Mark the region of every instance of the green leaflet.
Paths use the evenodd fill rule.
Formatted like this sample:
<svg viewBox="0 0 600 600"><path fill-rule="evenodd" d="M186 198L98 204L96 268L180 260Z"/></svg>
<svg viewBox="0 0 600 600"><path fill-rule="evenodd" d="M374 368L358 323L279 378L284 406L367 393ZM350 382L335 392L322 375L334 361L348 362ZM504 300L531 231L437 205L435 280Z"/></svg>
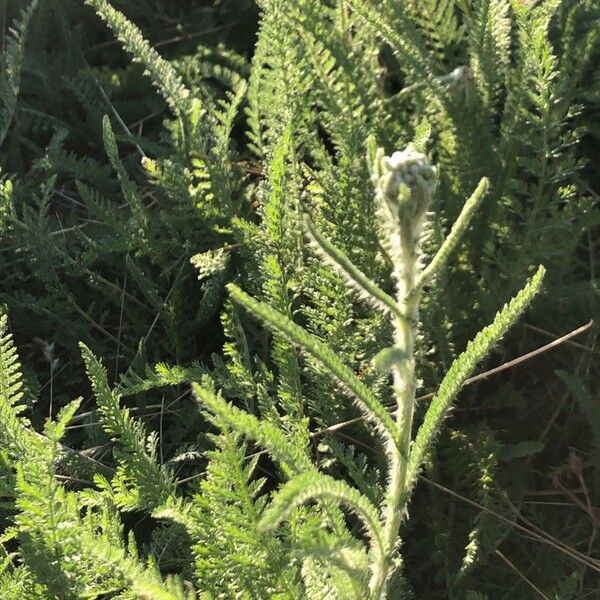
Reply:
<svg viewBox="0 0 600 600"><path fill-rule="evenodd" d="M465 232L487 192L489 188L489 180L483 177L478 186L471 196L466 202L459 216L453 225L450 232L428 266L420 274L415 285L415 289L420 291L435 275L446 263L450 255L457 246Z"/></svg>
<svg viewBox="0 0 600 600"><path fill-rule="evenodd" d="M444 419L450 409L457 394L466 380L480 361L487 355L490 350L502 337L521 315L541 288L545 272L544 266L540 266L530 281L502 310L498 312L493 322L478 333L476 337L468 344L466 349L453 363L444 378L426 413L424 420L418 431L410 453L407 477L407 489L411 489L415 483L420 469L435 438L438 434Z"/></svg>
<svg viewBox="0 0 600 600"><path fill-rule="evenodd" d="M209 410L237 431L254 440L267 449L274 459L278 461L285 472L289 474L299 473L305 470L314 470L313 466L304 453L298 451L289 442L283 431L267 421L261 420L254 416L229 404L205 385L193 384L194 391L200 401Z"/></svg>
<svg viewBox="0 0 600 600"><path fill-rule="evenodd" d="M388 347L390 348L385 348L376 354L372 361L375 368L380 372L385 373L390 371L404 360L406 359L406 354L400 349L396 347Z"/></svg>
<svg viewBox="0 0 600 600"><path fill-rule="evenodd" d="M5 47L3 47L2 73L0 77L0 147L6 139L17 105L17 100L19 92L21 71L24 58L24 46L29 26L34 13L38 5L38 0L31 0L27 6L21 10L19 19L15 20L14 27L6 38Z"/></svg>
<svg viewBox="0 0 600 600"><path fill-rule="evenodd" d="M260 527L265 530L272 530L289 517L293 510L309 500L329 499L345 506L353 511L358 515L366 529L375 551L384 554L383 533L379 519L378 511L365 496L344 482L317 472L306 472L291 479L279 490L265 511L260 522Z"/></svg>
<svg viewBox="0 0 600 600"><path fill-rule="evenodd" d="M158 53L144 38L139 29L120 12L112 7L106 0L86 0L87 4L93 7L101 18L111 27L127 51L133 55L135 61L142 63L149 73L154 83L161 93L171 109L178 117L193 112L193 102L190 92L184 85L181 78L169 63L161 57Z"/></svg>
<svg viewBox="0 0 600 600"><path fill-rule="evenodd" d="M267 305L252 298L233 284L228 284L228 289L233 299L242 305L265 322L270 327L283 334L292 342L298 345L306 352L321 363L352 395L366 418L374 424L388 442L400 449L397 429L393 420L378 399L350 369L341 362L332 349L283 315L274 311Z"/></svg>
<svg viewBox="0 0 600 600"><path fill-rule="evenodd" d="M343 252L325 239L308 217L304 215L303 225L316 250L339 275L347 282L349 286L357 291L360 299L365 301L381 311L390 312L400 318L404 318L396 301L376 285L363 273L357 268Z"/></svg>
<svg viewBox="0 0 600 600"><path fill-rule="evenodd" d="M2 445L15 455L26 454L28 450L30 434L26 428L30 422L22 415L24 407L21 403L23 396L23 383L19 358L13 339L8 327L8 318L6 314L0 314L0 438Z"/></svg>
<svg viewBox="0 0 600 600"><path fill-rule="evenodd" d="M132 418L129 409L120 407L120 395L110 390L105 369L100 362L85 345L81 344L81 351L100 411L102 425L109 435L120 444L122 452L119 458L119 468L113 484L118 491L120 502L129 509L138 508L154 509L164 503L174 492L174 484L172 475L168 470L157 463L156 456L157 437L152 434L147 437L145 427L139 420Z"/></svg>

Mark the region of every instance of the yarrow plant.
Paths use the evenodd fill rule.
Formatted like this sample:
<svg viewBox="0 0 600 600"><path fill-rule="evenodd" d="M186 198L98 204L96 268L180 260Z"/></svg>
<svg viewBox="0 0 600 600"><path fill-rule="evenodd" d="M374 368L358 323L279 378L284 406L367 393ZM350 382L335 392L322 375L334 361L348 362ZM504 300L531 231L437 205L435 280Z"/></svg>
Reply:
<svg viewBox="0 0 600 600"><path fill-rule="evenodd" d="M361 272L343 252L325 239L307 216L304 221L307 235L315 249L364 301L389 316L394 330L394 346L382 349L373 359L376 368L391 373L393 393L396 403L391 416L382 402L336 355L335 351L283 315L274 311L267 305L253 299L233 284L228 287L233 299L261 319L273 330L301 348L320 363L354 399L366 420L372 423L384 446L387 459L386 491L382 503L378 506L344 482L319 473L312 468L293 477L275 494L262 519L262 529L271 530L286 520L290 520L301 505L311 500L341 504L357 514L367 532L368 548L363 564L368 566L361 570L361 561L355 560L346 569L359 598L385 599L391 577L401 564L399 530L406 513L410 495L429 450L457 393L477 364L518 318L541 287L545 268L540 267L534 277L497 315L492 324L481 331L451 366L414 437L413 427L418 379L415 361L415 344L419 323L419 302L428 284L444 265L463 234L487 190L488 182L484 178L467 202L445 241L428 265L424 264L421 246L427 231L427 214L434 188L436 172L425 155L412 146L388 156L370 143L369 158L374 185L380 243L393 264L391 275L394 282L395 298L389 295ZM213 407L219 402L206 388L195 387L199 397ZM277 446L276 440L262 435L256 439L272 450ZM231 422L241 426L243 422L234 417ZM339 562L348 560L340 553Z"/></svg>
<svg viewBox="0 0 600 600"><path fill-rule="evenodd" d="M503 517L505 497L513 503L544 478L528 461L552 450L551 463L570 440L545 449L542 438L576 418L587 418L596 437L577 441L583 464L569 460L583 489L600 490L587 473L600 473L597 407L582 381L593 373L593 342L551 355L574 404L527 393L538 371L513 370L510 382L492 381L461 399L465 411L446 419L461 389L489 352L523 313L543 283L544 267L496 314L540 261L552 272L543 304L519 333L519 347L545 331L557 310L570 324L595 305L594 180L586 181L583 164L597 130L597 61L600 15L597 0L218 0L211 2L22 0L5 4L9 28L0 73L0 273L0 600L257 598L266 600L499 599L522 596L494 556L503 552L548 598L580 599L598 568L588 545L593 514L543 520L546 533L570 542L537 547L536 560L528 561L529 545L548 536L513 539L514 518ZM505 423L542 404L550 421L543 431L530 418L509 429ZM523 503L527 518L538 522L543 503ZM429 489L413 494L425 468ZM239 14L256 17L257 36ZM9 333L8 313L22 354ZM248 36L229 27L237 19ZM120 43L105 39L107 26ZM170 25L186 33L171 38ZM502 355L516 354L506 343Z"/></svg>

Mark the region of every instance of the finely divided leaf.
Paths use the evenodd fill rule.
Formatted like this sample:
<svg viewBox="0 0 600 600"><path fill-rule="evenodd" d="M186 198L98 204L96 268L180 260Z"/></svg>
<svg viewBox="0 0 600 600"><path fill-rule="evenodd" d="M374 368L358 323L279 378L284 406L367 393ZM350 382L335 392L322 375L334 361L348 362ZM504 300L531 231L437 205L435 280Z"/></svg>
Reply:
<svg viewBox="0 0 600 600"><path fill-rule="evenodd" d="M540 289L545 272L544 266L540 266L537 272L530 281L496 316L492 324L486 327L468 344L466 349L452 364L441 384L426 413L423 423L419 429L410 454L407 477L407 489L411 488L415 482L422 464L426 457L435 437L439 432L443 420L447 414L457 394L466 380L471 374L479 362L486 356L489 351L502 337L520 316Z"/></svg>
<svg viewBox="0 0 600 600"><path fill-rule="evenodd" d="M379 400L355 374L344 364L330 347L290 320L282 314L275 311L267 305L252 298L232 283L227 286L233 299L261 319L272 329L284 335L292 342L298 345L308 354L317 360L322 366L326 368L335 379L351 393L365 417L374 424L386 439L390 442L401 452L401 446L396 424Z"/></svg>
<svg viewBox="0 0 600 600"><path fill-rule="evenodd" d="M264 530L273 530L283 521L289 518L294 509L310 500L332 500L347 507L357 514L365 526L372 544L379 552L383 553L383 534L377 509L372 505L368 499L346 483L315 471L301 474L295 477L282 486L261 518L260 528Z"/></svg>

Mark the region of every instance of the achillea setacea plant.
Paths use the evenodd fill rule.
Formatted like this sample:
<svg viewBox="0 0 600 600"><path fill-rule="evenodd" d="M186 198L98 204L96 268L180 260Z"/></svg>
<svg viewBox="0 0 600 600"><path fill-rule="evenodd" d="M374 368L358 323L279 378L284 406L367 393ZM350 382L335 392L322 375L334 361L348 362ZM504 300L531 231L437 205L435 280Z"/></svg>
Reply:
<svg viewBox="0 0 600 600"><path fill-rule="evenodd" d="M356 598L385 599L390 579L401 564L399 528L407 513L408 502L423 462L459 389L478 363L516 320L540 288L544 273L543 266L517 296L498 313L492 324L481 331L452 365L426 412L422 423L413 438L413 421L418 383L415 360L415 340L419 324L419 303L427 285L446 262L486 193L488 180L483 180L467 202L445 241L429 264L425 266L421 252L422 239L427 230L427 213L435 183L435 171L426 157L412 146L388 156L371 145L369 158L375 190L380 243L393 264L392 274L396 295L391 297L359 270L341 250L330 244L307 217L304 221L307 234L315 249L364 301L387 314L393 325L395 345L381 350L373 359L377 369L390 371L395 405L391 416L383 403L336 355L334 350L264 303L258 302L232 284L229 288L232 298L265 322L269 328L285 337L319 362L350 395L377 433L385 450L387 468L385 493L379 506L344 482L322 474L312 467L289 479L274 496L261 519L261 529L270 531L287 519L300 528L303 520L300 507L310 500L318 501L325 517L328 503L339 504L357 513L367 537L366 555L350 557L340 540L340 549L327 558L334 564L342 564ZM225 405L208 389L197 386L196 391L200 399L225 412ZM281 460L278 443L263 431L261 435L249 433ZM231 424L244 433L243 422L231 413ZM323 577L335 587L335 577L326 571Z"/></svg>
<svg viewBox="0 0 600 600"><path fill-rule="evenodd" d="M506 432L495 401L519 418L527 411L527 384L494 387L462 396L464 411L443 427L461 388L542 287L544 267L491 319L539 261L549 269L542 322L568 310L573 318L595 304L594 185L585 180L584 143L596 137L597 79L591 82L600 33L596 0L257 0L258 34L254 51L229 35L229 14L252 0L206 2L26 0L8 36L0 76L0 273L0 600L160 599L381 600L513 598L519 593L487 559L505 542L520 560L532 541L512 538L512 518L493 520L528 488L521 479L509 490L505 480L534 473L525 462L545 446L535 425ZM551 597L575 600L599 566L585 553L590 525L579 515L572 545L538 585ZM595 436L581 478L600 453L595 400L582 383L592 361L578 356L574 375L567 357L558 376L591 424ZM62 359L45 356L43 377L51 363L49 386L43 384L31 341L38 337ZM551 390L542 400L551 420L541 436L562 425L563 401L554 409ZM430 481L451 488L452 500L415 487L424 468ZM478 499L480 512L457 508L458 494ZM153 45L172 22L182 33ZM132 61L103 34L106 23ZM8 312L21 350L20 356L8 329ZM541 578L536 560L523 571ZM198 20L198 37L182 25ZM43 97L57 85L59 102ZM595 357L593 344L576 348ZM227 44L208 42L222 32ZM98 43L81 44L89 32ZM419 400L420 390L438 390Z"/></svg>

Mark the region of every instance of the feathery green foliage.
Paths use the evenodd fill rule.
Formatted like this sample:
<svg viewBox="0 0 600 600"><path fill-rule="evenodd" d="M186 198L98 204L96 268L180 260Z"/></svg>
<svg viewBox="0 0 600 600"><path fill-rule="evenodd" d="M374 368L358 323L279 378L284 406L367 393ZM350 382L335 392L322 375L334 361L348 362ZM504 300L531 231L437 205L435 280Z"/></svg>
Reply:
<svg viewBox="0 0 600 600"><path fill-rule="evenodd" d="M420 467L436 434L456 395L479 362L483 359L490 350L503 336L528 306L535 294L539 292L545 272L544 268L540 267L532 279L496 316L493 323L482 330L467 346L466 350L454 362L444 378L425 415L424 420L417 433L410 457L407 477L409 484L415 481Z"/></svg>
<svg viewBox="0 0 600 600"><path fill-rule="evenodd" d="M120 396L111 390L108 383L106 372L100 363L86 346L82 345L81 349L86 367L98 405L101 421L104 428L114 441L118 442L118 452L123 455L119 462L117 473L112 482L115 493L115 501L122 507L130 510L140 508L151 510L162 504L175 492L171 474L157 464L157 448L158 440L155 434L147 436L144 426L132 418L128 410L120 407Z"/></svg>
<svg viewBox="0 0 600 600"><path fill-rule="evenodd" d="M598 312L598 180L600 11L596 0L170 0L7 0L0 4L3 28L0 85L0 305L0 599L255 598L337 600L374 598L526 598L533 593L563 600L595 596L598 467L596 325L579 328ZM577 327L580 336L528 353ZM498 368L473 375L479 364Z"/></svg>
<svg viewBox="0 0 600 600"><path fill-rule="evenodd" d="M148 72L153 82L158 88L171 109L177 116L186 115L192 111L192 103L190 91L184 86L183 82L173 67L158 54L143 37L139 30L121 13L105 0L86 0L87 4L93 7L101 18L109 25L125 49L133 55L135 61L140 62Z"/></svg>
<svg viewBox="0 0 600 600"><path fill-rule="evenodd" d="M8 318L5 313L0 316L0 406L3 426L0 434L3 448L13 453L27 453L28 437L23 431L23 427L27 422L22 414L26 408L22 405L23 391L23 384L20 361L11 334L8 328Z"/></svg>
<svg viewBox="0 0 600 600"><path fill-rule="evenodd" d="M80 400L74 401L61 410L55 422L48 421L42 435L31 430L28 421L20 415L14 403L18 400L19 363L6 323L5 314L2 318L3 343L0 352L0 377L5 383L0 400L3 407L0 424L4 436L12 431L12 438L21 437L26 443L26 447L8 446L16 471L15 497L17 513L9 536L5 536L5 542L17 536L20 541L18 556L21 567L14 566L13 577L5 579L5 585L9 590L14 587L19 570L29 578L21 588L25 595L37 593L39 597L78 598L85 595L117 591L130 586L135 593L152 593L153 597L170 598L184 598L183 593L176 595L167 592L157 573L148 573L145 567L126 555L117 511L110 498L92 491L87 496L65 489L56 476L55 465L63 449L60 443L67 426L80 406Z"/></svg>
<svg viewBox="0 0 600 600"><path fill-rule="evenodd" d="M0 115L0 145L3 144L9 131L16 108L20 86L20 79L24 56L24 48L28 30L32 18L38 4L38 0L32 0L21 10L20 17L14 22L14 26L10 31L3 53L2 70L0 78L0 100L2 104Z"/></svg>

